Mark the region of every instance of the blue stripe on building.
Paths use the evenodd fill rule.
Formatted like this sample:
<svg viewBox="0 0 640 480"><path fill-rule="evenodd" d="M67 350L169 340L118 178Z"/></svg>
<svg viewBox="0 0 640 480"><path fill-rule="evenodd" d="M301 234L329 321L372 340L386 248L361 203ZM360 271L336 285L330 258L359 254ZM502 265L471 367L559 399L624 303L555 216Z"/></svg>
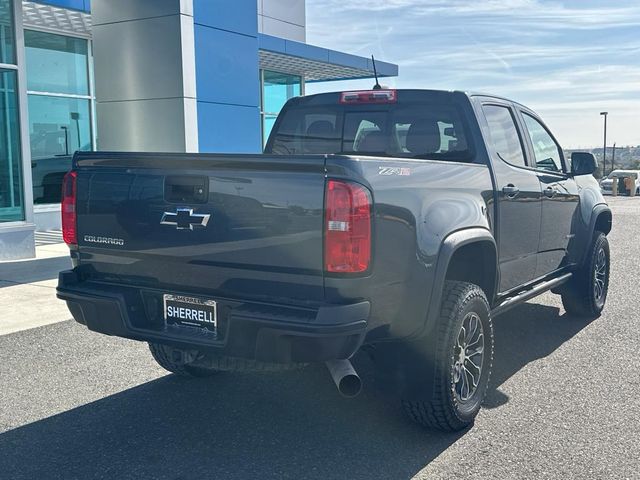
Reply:
<svg viewBox="0 0 640 480"><path fill-rule="evenodd" d="M228 8L228 2L221 0L194 0L194 22L199 151L204 152L218 152L229 153L261 151L260 118L260 91L258 45L257 4L255 0L235 0L233 8Z"/></svg>

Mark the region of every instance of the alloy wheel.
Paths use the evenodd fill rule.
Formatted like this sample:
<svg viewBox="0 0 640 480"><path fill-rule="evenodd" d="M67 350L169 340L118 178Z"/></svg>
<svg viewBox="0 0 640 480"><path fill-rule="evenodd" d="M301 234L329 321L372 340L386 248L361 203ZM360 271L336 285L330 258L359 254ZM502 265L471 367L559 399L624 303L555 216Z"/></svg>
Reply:
<svg viewBox="0 0 640 480"><path fill-rule="evenodd" d="M477 389L481 379L484 356L484 333L481 319L477 313L473 312L469 312L465 317L457 337L454 349L454 358L453 381L455 385L455 395L459 402L466 402L472 398Z"/></svg>
<svg viewBox="0 0 640 480"><path fill-rule="evenodd" d="M601 304L604 300L606 292L607 268L607 259L605 250L602 247L598 249L594 269L594 282L593 286L594 290L594 298L597 304Z"/></svg>

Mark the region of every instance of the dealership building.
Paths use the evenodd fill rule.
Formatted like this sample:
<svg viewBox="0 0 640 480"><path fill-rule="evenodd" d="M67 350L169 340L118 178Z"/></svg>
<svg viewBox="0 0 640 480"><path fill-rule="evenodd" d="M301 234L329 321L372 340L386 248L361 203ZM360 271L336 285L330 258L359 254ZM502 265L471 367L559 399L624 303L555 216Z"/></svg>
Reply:
<svg viewBox="0 0 640 480"><path fill-rule="evenodd" d="M0 0L0 260L27 258L35 256L34 231L60 228L60 184L76 150L114 150L239 153L260 152L280 109L288 98L304 94L307 83L374 77L371 59L306 44L306 17L304 0L45 0L36 1ZM397 76L398 66L376 60L378 76Z"/></svg>

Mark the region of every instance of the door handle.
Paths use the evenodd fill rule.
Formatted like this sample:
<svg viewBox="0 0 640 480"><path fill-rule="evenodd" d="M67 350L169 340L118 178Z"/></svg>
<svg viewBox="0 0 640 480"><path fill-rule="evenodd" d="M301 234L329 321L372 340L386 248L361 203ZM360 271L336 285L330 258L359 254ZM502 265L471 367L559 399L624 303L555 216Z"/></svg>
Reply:
<svg viewBox="0 0 640 480"><path fill-rule="evenodd" d="M550 186L544 190L545 197L552 198L557 194L557 190L554 188Z"/></svg>
<svg viewBox="0 0 640 480"><path fill-rule="evenodd" d="M513 198L518 195L519 191L520 191L519 188L512 184L508 184L502 188L503 193L509 198Z"/></svg>

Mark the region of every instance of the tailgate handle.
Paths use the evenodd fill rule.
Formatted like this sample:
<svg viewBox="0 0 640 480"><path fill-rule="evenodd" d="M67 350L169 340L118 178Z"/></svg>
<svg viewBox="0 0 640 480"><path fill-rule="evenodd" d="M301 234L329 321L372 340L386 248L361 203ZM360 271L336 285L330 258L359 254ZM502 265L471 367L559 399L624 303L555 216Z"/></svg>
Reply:
<svg viewBox="0 0 640 480"><path fill-rule="evenodd" d="M167 202L183 204L200 203L206 203L208 198L208 177L202 176L192 176L180 175L178 176L169 176L165 177L164 192L164 197Z"/></svg>

